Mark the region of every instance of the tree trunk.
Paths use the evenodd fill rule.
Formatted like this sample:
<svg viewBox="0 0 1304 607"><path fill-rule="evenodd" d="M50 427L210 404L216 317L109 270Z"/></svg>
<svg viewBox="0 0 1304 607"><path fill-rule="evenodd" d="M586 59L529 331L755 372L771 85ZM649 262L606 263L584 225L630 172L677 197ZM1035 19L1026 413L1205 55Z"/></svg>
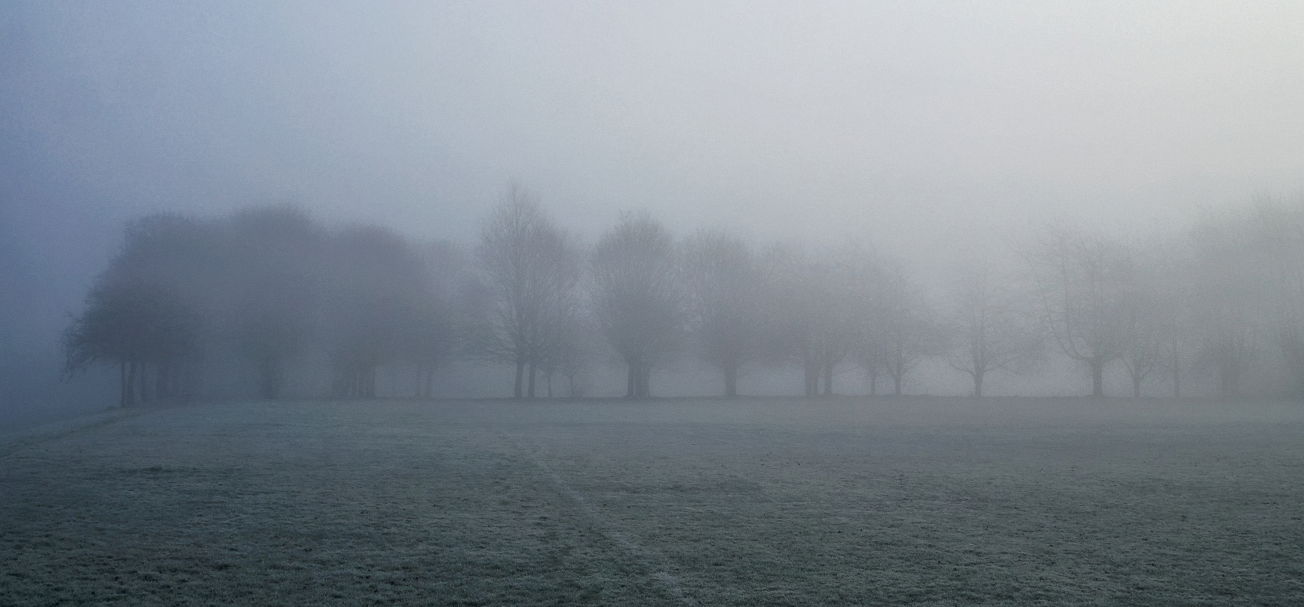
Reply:
<svg viewBox="0 0 1304 607"><path fill-rule="evenodd" d="M171 366L165 363L159 363L156 373L156 377L155 394L157 398L169 398L173 395L170 386Z"/></svg>
<svg viewBox="0 0 1304 607"><path fill-rule="evenodd" d="M738 369L737 365L731 363L725 365L723 370L725 389L725 396L731 398L737 396L737 391Z"/></svg>
<svg viewBox="0 0 1304 607"><path fill-rule="evenodd" d="M976 398L981 398L983 395L983 390L984 372L975 372L973 375L974 386L973 395Z"/></svg>
<svg viewBox="0 0 1304 607"><path fill-rule="evenodd" d="M1223 397L1228 398L1238 397L1240 393L1240 373L1236 366L1236 362L1223 362L1219 367L1219 378L1220 392Z"/></svg>
<svg viewBox="0 0 1304 607"><path fill-rule="evenodd" d="M628 365L627 388L626 398L632 399L637 397L638 383L638 376L639 374L637 362L629 362Z"/></svg>
<svg viewBox="0 0 1304 607"><path fill-rule="evenodd" d="M536 365L534 361L530 361L527 365L527 399L534 399L536 394Z"/></svg>
<svg viewBox="0 0 1304 607"><path fill-rule="evenodd" d="M651 365L640 365L639 383L638 388L638 398L643 399L647 399L651 398L650 381Z"/></svg>
<svg viewBox="0 0 1304 607"><path fill-rule="evenodd" d="M877 396L878 392L877 380L878 380L878 372L874 372L870 374L870 396Z"/></svg>
<svg viewBox="0 0 1304 607"><path fill-rule="evenodd" d="M1170 352L1170 357L1173 393L1173 398L1178 400L1181 396L1181 372L1180 357L1176 345L1172 345Z"/></svg>
<svg viewBox="0 0 1304 607"><path fill-rule="evenodd" d="M1090 367L1092 384L1092 397L1104 397L1103 386L1103 371L1104 365L1103 361L1098 358L1094 358L1087 361Z"/></svg>
<svg viewBox="0 0 1304 607"><path fill-rule="evenodd" d="M1141 398L1141 393L1142 377L1135 375L1132 376L1133 394L1133 398Z"/></svg>
<svg viewBox="0 0 1304 607"><path fill-rule="evenodd" d="M151 401L153 396L151 392L148 372L149 368L147 363L140 363L138 380L139 390L139 398L142 403L147 403Z"/></svg>
<svg viewBox="0 0 1304 607"><path fill-rule="evenodd" d="M514 389L513 397L516 399L521 399L523 395L523 383L525 367L524 361L518 359L516 363Z"/></svg>
<svg viewBox="0 0 1304 607"><path fill-rule="evenodd" d="M120 407L126 407L129 405L128 390L128 363L125 361L120 361L120 388L119 403Z"/></svg>
<svg viewBox="0 0 1304 607"><path fill-rule="evenodd" d="M822 375L823 373L823 396L831 396L833 393L833 364L830 362L826 362L823 366Z"/></svg>
<svg viewBox="0 0 1304 607"><path fill-rule="evenodd" d="M899 372L892 375L894 392L894 396L902 396L903 392L903 379L904 373Z"/></svg>
<svg viewBox="0 0 1304 607"><path fill-rule="evenodd" d="M813 355L808 351L803 353L804 389L804 394L807 398L816 396L818 392L819 372L819 364Z"/></svg>
<svg viewBox="0 0 1304 607"><path fill-rule="evenodd" d="M274 356L266 356L261 362L259 372L260 394L262 398L267 399L274 400L279 397L281 380L280 361Z"/></svg>
<svg viewBox="0 0 1304 607"><path fill-rule="evenodd" d="M137 363L133 361L129 363L126 387L126 393L125 404L128 406L134 405L136 401L135 385L137 376Z"/></svg>

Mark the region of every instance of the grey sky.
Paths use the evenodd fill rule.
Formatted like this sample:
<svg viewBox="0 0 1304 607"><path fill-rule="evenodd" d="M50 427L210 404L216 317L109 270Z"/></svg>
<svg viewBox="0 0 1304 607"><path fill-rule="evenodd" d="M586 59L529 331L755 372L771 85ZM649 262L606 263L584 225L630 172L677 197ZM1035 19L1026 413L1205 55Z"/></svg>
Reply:
<svg viewBox="0 0 1304 607"><path fill-rule="evenodd" d="M782 2L510 3L12 2L0 4L0 233L5 285L6 333L42 339L76 307L88 281L114 247L123 220L153 210L221 211L254 202L294 200L334 220L371 220L411 234L465 240L510 178L534 189L563 222L592 236L624 209L645 207L679 231L725 223L757 237L869 236L902 256L937 259L976 233L1010 234L1024 226L1058 218L1144 232L1190 217L1199 208L1243 203L1256 194L1298 195L1304 186L1304 5L1296 2L838 3ZM40 323L17 320L34 309Z"/></svg>

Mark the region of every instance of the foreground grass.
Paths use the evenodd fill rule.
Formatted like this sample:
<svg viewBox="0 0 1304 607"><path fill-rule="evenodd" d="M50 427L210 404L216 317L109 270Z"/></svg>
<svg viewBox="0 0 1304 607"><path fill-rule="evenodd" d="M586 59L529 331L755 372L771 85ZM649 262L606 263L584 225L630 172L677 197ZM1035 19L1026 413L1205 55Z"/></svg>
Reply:
<svg viewBox="0 0 1304 607"><path fill-rule="evenodd" d="M242 403L157 410L0 448L0 604L661 604L744 605L769 604L1304 604L1304 410L1293 405L1060 400L969 401L912 399L891 401L707 401L514 404L488 402Z"/></svg>

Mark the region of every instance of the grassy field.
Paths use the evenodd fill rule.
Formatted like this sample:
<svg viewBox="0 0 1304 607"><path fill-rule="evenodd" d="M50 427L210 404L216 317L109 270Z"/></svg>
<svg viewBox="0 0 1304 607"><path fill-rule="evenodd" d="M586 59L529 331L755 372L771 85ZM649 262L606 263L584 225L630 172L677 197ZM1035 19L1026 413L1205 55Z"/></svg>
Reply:
<svg viewBox="0 0 1304 607"><path fill-rule="evenodd" d="M104 416L80 427L0 443L0 604L510 604L823 605L1304 604L1304 406L1297 404L1172 403L1147 401L902 399L809 401L782 400L536 403L478 402L222 403Z"/></svg>

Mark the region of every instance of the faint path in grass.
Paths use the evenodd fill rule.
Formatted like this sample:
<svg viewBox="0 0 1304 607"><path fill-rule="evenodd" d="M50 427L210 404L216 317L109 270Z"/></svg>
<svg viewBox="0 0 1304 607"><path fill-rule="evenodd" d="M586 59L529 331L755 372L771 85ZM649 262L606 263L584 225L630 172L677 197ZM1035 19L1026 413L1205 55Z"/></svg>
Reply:
<svg viewBox="0 0 1304 607"><path fill-rule="evenodd" d="M77 417L72 419L44 424L9 433L0 433L0 458L4 458L28 448L45 443L58 440L100 428L156 410L157 408L139 407L141 408L116 408Z"/></svg>
<svg viewBox="0 0 1304 607"><path fill-rule="evenodd" d="M650 577L658 582L668 595L682 605L695 606L700 604L686 593L679 579L664 566L666 560L662 555L638 542L633 535L621 530L586 499L584 495L575 489L541 456L543 449L537 445L526 443L523 439L505 434L500 434L504 442L522 454L527 461L541 472L551 483L557 493L573 506L582 522L618 547L624 554L649 573Z"/></svg>

